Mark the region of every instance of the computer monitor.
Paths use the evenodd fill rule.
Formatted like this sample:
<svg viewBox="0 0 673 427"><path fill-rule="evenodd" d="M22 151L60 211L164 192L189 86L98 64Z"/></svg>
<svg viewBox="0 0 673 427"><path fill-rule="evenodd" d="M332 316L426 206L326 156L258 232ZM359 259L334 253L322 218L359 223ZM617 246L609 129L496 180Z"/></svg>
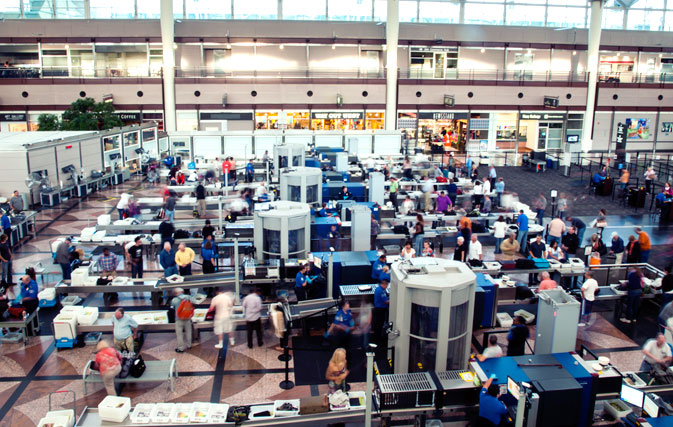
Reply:
<svg viewBox="0 0 673 427"><path fill-rule="evenodd" d="M643 402L643 411L650 417L658 417L660 408L659 406L651 396L650 394L645 394Z"/></svg>
<svg viewBox="0 0 673 427"><path fill-rule="evenodd" d="M322 259L319 257L314 257L313 260L314 266L319 269L323 268L322 267Z"/></svg>
<svg viewBox="0 0 673 427"><path fill-rule="evenodd" d="M520 395L520 388L516 381L515 381L510 377L508 375L507 380L507 389L510 394L516 399L518 400Z"/></svg>
<svg viewBox="0 0 673 427"><path fill-rule="evenodd" d="M643 407L644 392L633 387L631 387L625 384L622 384L621 392L619 397L624 401L630 404L639 408Z"/></svg>

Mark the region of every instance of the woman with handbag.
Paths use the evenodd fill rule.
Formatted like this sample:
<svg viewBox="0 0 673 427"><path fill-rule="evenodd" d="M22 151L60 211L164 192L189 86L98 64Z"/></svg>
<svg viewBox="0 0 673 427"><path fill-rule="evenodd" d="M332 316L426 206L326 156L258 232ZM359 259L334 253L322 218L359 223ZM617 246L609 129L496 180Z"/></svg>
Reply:
<svg viewBox="0 0 673 427"><path fill-rule="evenodd" d="M106 340L102 340L97 344L95 361L101 376L108 395L116 396L117 395L114 383L114 379L121 371L121 367L122 359L120 354L116 349L112 348Z"/></svg>

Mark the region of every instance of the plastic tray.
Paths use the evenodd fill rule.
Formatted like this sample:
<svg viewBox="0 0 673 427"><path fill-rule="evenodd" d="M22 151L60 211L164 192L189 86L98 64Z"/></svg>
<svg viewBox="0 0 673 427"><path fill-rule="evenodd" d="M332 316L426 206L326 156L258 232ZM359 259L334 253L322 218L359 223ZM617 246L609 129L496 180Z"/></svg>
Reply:
<svg viewBox="0 0 673 427"><path fill-rule="evenodd" d="M291 399L289 400L278 400L274 401L275 417L281 417L298 416L300 409L300 399ZM290 403L297 408L295 411L286 411L278 409L281 406L286 403Z"/></svg>
<svg viewBox="0 0 673 427"><path fill-rule="evenodd" d="M9 332L0 336L0 340L1 342L10 343L17 343L23 340L23 333L21 332Z"/></svg>
<svg viewBox="0 0 673 427"><path fill-rule="evenodd" d="M263 420L270 419L274 417L274 404L265 404L263 405L251 405L250 408L249 417L248 415L249 420ZM264 411L269 411L271 415L269 416L256 416L253 414L262 412Z"/></svg>
<svg viewBox="0 0 673 427"><path fill-rule="evenodd" d="M366 404L366 393L363 391L351 391L353 392L348 392L349 399L359 399L360 401L360 405L354 406L356 405L350 405L350 409L361 409L365 408Z"/></svg>
<svg viewBox="0 0 673 427"><path fill-rule="evenodd" d="M141 403L136 405L133 412L130 415L131 422L135 424L149 424L151 420L151 416L154 409L156 405L147 403Z"/></svg>
<svg viewBox="0 0 673 427"><path fill-rule="evenodd" d="M226 422L227 417L229 409L229 404L211 404L209 412L208 417L210 423L218 423L222 424Z"/></svg>
<svg viewBox="0 0 673 427"><path fill-rule="evenodd" d="M178 424L186 424L190 422L190 416L192 408L192 404L188 403L178 403L174 405L171 415L171 422Z"/></svg>
<svg viewBox="0 0 673 427"><path fill-rule="evenodd" d="M151 416L151 423L171 423L171 415L175 404L171 403L159 403L155 405L155 406Z"/></svg>
<svg viewBox="0 0 673 427"><path fill-rule="evenodd" d="M209 420L209 415L211 404L210 402L194 402L192 405L189 418L191 423L207 423Z"/></svg>
<svg viewBox="0 0 673 427"><path fill-rule="evenodd" d="M73 306L81 302L82 298L78 296L73 296L71 295L66 297L61 300L61 305L66 306Z"/></svg>
<svg viewBox="0 0 673 427"><path fill-rule="evenodd" d="M101 340L102 336L102 332L90 332L85 335L84 340L85 345L95 345Z"/></svg>
<svg viewBox="0 0 673 427"><path fill-rule="evenodd" d="M98 405L99 415L101 420L119 423L125 420L129 414L131 407L131 399L127 397L111 396L107 395Z"/></svg>

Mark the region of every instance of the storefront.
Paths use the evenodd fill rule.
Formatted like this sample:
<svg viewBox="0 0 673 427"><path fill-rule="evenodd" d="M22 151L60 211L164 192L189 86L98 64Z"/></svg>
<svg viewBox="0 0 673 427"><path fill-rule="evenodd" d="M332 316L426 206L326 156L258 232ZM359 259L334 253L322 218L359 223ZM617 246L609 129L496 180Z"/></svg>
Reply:
<svg viewBox="0 0 673 427"><path fill-rule="evenodd" d="M461 113L441 111L423 111L419 112L402 112L398 114L398 129L404 130L410 139L415 139L417 134L419 142L439 141L444 143L445 148L451 147L457 150L463 151L465 144L467 135L468 113Z"/></svg>
<svg viewBox="0 0 673 427"><path fill-rule="evenodd" d="M384 118L386 114L382 111L378 112L366 112L366 121L365 125L367 130L381 130L385 128Z"/></svg>
<svg viewBox="0 0 673 427"><path fill-rule="evenodd" d="M148 112L142 111L142 124L151 123L156 123L159 131L164 131L163 112L158 111Z"/></svg>
<svg viewBox="0 0 673 427"><path fill-rule="evenodd" d="M338 111L336 112L311 112L311 130L364 130L365 122L365 115L363 111L353 112Z"/></svg>
<svg viewBox="0 0 673 427"><path fill-rule="evenodd" d="M491 143L490 136L495 136L495 131L491 131L491 113L470 113L469 130L469 139L466 147L466 151L471 152L488 151L492 151L495 145L495 137ZM494 112L492 116L496 116Z"/></svg>
<svg viewBox="0 0 673 427"><path fill-rule="evenodd" d="M253 130L253 113L249 111L239 112L232 111L234 112L199 112L199 130L204 131L248 131Z"/></svg>
<svg viewBox="0 0 673 427"><path fill-rule="evenodd" d="M525 149L537 151L560 151L562 148L562 143L564 139L564 129L567 117L566 113L548 113L546 112L534 113L521 112L518 134L519 150Z"/></svg>
<svg viewBox="0 0 673 427"><path fill-rule="evenodd" d="M255 129L308 129L310 125L309 115L309 111L255 111Z"/></svg>
<svg viewBox="0 0 673 427"><path fill-rule="evenodd" d="M495 150L510 150L512 151L516 150L516 138L517 116L516 112L509 113L503 112L504 113L499 112L497 113L492 113L491 122L490 120L491 129L495 134ZM496 118L493 120L493 115Z"/></svg>
<svg viewBox="0 0 673 427"><path fill-rule="evenodd" d="M28 125L27 120L27 115L24 113L2 113L0 116L0 132L19 132L34 131L38 130L37 123Z"/></svg>

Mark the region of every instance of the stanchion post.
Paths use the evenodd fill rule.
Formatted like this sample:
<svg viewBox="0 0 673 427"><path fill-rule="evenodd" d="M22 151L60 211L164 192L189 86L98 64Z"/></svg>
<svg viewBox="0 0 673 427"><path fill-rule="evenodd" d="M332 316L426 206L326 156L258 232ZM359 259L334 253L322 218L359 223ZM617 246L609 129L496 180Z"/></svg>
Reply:
<svg viewBox="0 0 673 427"><path fill-rule="evenodd" d="M289 357L286 357L285 362L285 378L284 380L280 382L279 387L284 390L288 390L294 388L294 382L290 381L289 378ZM284 353L288 356L289 356L289 347L286 345L284 349Z"/></svg>
<svg viewBox="0 0 673 427"><path fill-rule="evenodd" d="M366 364L366 384L365 415L365 420L364 427L371 427L373 400L373 364L375 353L376 348L376 344L370 343L368 347L366 355L367 359Z"/></svg>
<svg viewBox="0 0 673 427"><path fill-rule="evenodd" d="M327 297L330 299L334 298L333 297L333 252L330 251L328 259L328 267L327 288Z"/></svg>
<svg viewBox="0 0 673 427"><path fill-rule="evenodd" d="M289 348L287 344L287 340L289 340L289 331L286 330L284 333L284 339L286 340L286 344L285 344L283 353L282 354L278 356L278 360L284 362L290 362L288 361L292 360L292 356L289 353Z"/></svg>
<svg viewBox="0 0 673 427"><path fill-rule="evenodd" d="M238 240L237 236L234 240L234 268L235 290L235 303L240 305L240 288L239 265L239 257Z"/></svg>

